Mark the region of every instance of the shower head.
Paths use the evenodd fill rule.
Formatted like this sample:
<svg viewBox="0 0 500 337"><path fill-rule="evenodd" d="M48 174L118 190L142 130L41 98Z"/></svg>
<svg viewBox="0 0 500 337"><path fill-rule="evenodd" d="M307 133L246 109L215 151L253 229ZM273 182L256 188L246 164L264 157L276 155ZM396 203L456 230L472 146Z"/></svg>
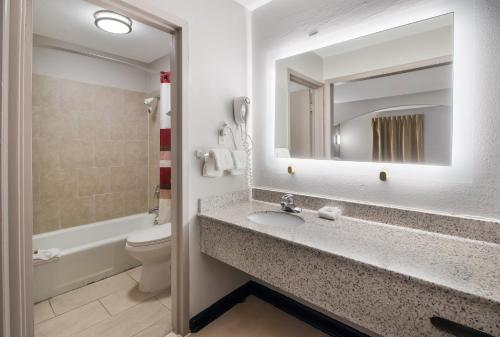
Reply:
<svg viewBox="0 0 500 337"><path fill-rule="evenodd" d="M153 113L154 103L161 98L159 96L155 96L153 97L149 97L144 99L144 103L147 108L148 113Z"/></svg>

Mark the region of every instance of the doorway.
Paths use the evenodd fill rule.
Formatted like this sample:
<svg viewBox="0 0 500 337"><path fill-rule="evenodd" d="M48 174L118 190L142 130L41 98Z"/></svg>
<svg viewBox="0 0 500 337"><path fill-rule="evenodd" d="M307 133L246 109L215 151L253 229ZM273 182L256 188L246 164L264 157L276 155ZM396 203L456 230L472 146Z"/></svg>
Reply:
<svg viewBox="0 0 500 337"><path fill-rule="evenodd" d="M290 69L288 71L288 105L289 127L289 144L290 156L296 158L322 158L325 152L323 139L324 129L323 123L324 119L324 94L325 86L324 84Z"/></svg>
<svg viewBox="0 0 500 337"><path fill-rule="evenodd" d="M6 180L2 179L2 201L13 216L7 223L2 220L2 229L19 228L17 232L11 230L8 251L13 261L24 261L19 265L11 265L9 293L20 295L10 297L7 303L2 296L3 308L10 308L12 312L2 312L4 325L12 335L33 336L33 319L32 312L33 296L32 286L37 283L33 268L31 237L33 230L40 232L44 229L43 225L56 226L67 234L74 228L64 229L60 227L77 227L107 221L113 221L122 214L120 207L129 204L128 212L141 212L144 205L149 206L151 197L147 193L141 194L129 193L130 200L120 205L120 199L113 201L111 196L98 192L112 191L112 180L100 175L97 171L111 171L113 166L100 170L108 163L119 165L121 155L129 160L144 159L143 153L147 153L148 163L142 167L149 174L157 169L147 166L153 162L149 145L151 124L147 116L144 123L130 123L122 128L99 129L107 123L106 118L111 118L95 107L108 104L105 110L119 110L128 115L140 110L147 115L146 99L156 96L154 91L142 92L136 88L118 88L106 83L92 83L89 72L70 78L55 77L57 81L49 77L58 64L48 62L52 53L67 53L72 58L82 57L97 62L100 57L116 66L133 68L137 74L146 62L138 61L132 55L125 56L100 47L74 41L61 43L52 35L45 39L31 34L46 33L51 29L37 31L37 17L31 17L31 6L36 10L36 0L10 2L10 22L3 23L15 28L10 30L10 40L18 36L19 49L11 42L9 69L18 69L19 75L12 71L8 83L9 110L2 107L2 121L9 120L1 126L9 129L9 152L2 143L2 163L9 162L10 170ZM184 286L187 276L186 255L187 238L184 222L183 201L186 196L183 180L185 168L181 165L186 145L182 142L183 98L183 76L185 64L184 59L186 45L182 35L185 23L146 5L140 9L133 6L131 1L91 1L93 5L122 14L137 23L165 32L173 37L172 51L171 132L171 188L172 274L171 320L174 332L184 333L187 328L187 291ZM152 179L146 178L138 170L134 172L122 172L123 182L114 184L120 188L146 185L145 191L152 185ZM108 97L116 95L125 101L132 98L131 92L147 93L140 101L126 102L123 109L113 108L109 104L118 102L117 98L106 100L97 100L98 96ZM137 142L148 147L146 151L138 151L138 144L122 147L123 153L117 155L118 145L112 143L113 139L119 140L120 131L124 137L130 136ZM118 79L111 76L104 76L113 66L103 68L101 75L105 81ZM53 98L49 93L66 91L74 93ZM99 132L107 139L105 144L95 144ZM68 143L52 144L51 138L66 138ZM37 55L33 54L32 39L37 47L46 49ZM83 269L94 263L74 264L72 269ZM48 144L42 149L34 142L44 138ZM32 110L31 101L31 87L35 96L39 94ZM60 171L77 165L73 175ZM84 137L93 137L93 146L85 144ZM103 259L95 261L102 263L109 255L94 253ZM57 172L49 170L55 161L58 165ZM116 150L107 153L103 150L108 145ZM87 111L94 117L101 116L103 120L88 118ZM63 203L76 198L82 203ZM84 90L90 91L82 95L80 85L83 81ZM33 134L33 162L30 149ZM47 303L55 316L58 316L51 304ZM33 59L33 87L31 65L32 55ZM2 266L4 266L6 256L2 254ZM110 310L104 306L107 315L112 314ZM38 204L43 198L44 208ZM90 102L94 107L83 107ZM5 180L11 182L8 190ZM163 186L160 192L165 192L167 186ZM20 199L15 200L11 195L17 195ZM34 228L32 222L33 215L36 221ZM35 23L35 30L32 30L31 22ZM91 156L85 150L94 151ZM32 172L38 181L32 180ZM9 204L5 203L5 197L9 198ZM82 138L69 139L75 135ZM51 186L59 189L50 191ZM131 80L125 84L134 85ZM144 130L147 136L142 140ZM99 281L109 279L98 277ZM26 25L16 25L24 21ZM59 65L69 65L61 61ZM83 99L92 96L93 100ZM2 95L2 101L8 96ZM144 85L148 84L145 76ZM49 202L53 207L50 212ZM116 263L121 258L114 258ZM21 66L16 68L13 63ZM6 285L2 283L3 291Z"/></svg>

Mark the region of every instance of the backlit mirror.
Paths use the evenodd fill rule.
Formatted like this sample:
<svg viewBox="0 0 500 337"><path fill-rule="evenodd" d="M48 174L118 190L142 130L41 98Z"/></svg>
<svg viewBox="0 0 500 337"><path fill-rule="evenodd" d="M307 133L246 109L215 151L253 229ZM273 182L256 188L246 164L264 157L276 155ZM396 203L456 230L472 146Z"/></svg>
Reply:
<svg viewBox="0 0 500 337"><path fill-rule="evenodd" d="M453 14L447 14L293 56L276 61L276 80L275 155L282 158L301 158L375 162L412 163L435 165L451 165L453 106Z"/></svg>

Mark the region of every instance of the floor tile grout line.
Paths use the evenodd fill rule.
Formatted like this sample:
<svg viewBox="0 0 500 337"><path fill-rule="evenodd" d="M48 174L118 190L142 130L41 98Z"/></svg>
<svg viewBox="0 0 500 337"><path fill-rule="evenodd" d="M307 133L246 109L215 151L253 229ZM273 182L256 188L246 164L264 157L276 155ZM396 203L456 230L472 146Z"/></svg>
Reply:
<svg viewBox="0 0 500 337"><path fill-rule="evenodd" d="M54 309L53 310L56 317L72 311L82 307L93 302L98 301L103 298L116 293L126 289L117 289L119 290L114 290L111 292L103 296L101 296L86 303L80 305L62 313L58 314L56 313ZM75 289L71 291L70 292L82 289L98 282L106 280L114 276L120 275L122 273L120 273L93 283L91 283L82 287ZM64 293L62 294L56 296L61 296L66 294L68 293ZM53 299L54 297L50 298ZM51 306L52 308L52 303Z"/></svg>
<svg viewBox="0 0 500 337"><path fill-rule="evenodd" d="M58 315L54 313L55 315L55 316L45 320L39 322L35 324L35 325L55 319L60 317L66 314L68 314L76 310L80 309L85 306L88 305L89 305L95 302L99 302L99 300L95 300L77 307L71 310L65 312Z"/></svg>
<svg viewBox="0 0 500 337"><path fill-rule="evenodd" d="M162 321L163 320L159 320L157 321L145 328L131 336L132 337L139 337L141 333L150 328L156 324ZM167 332L166 333L167 336L171 331Z"/></svg>
<svg viewBox="0 0 500 337"><path fill-rule="evenodd" d="M52 299L50 297L47 301L52 312L55 318L56 316L57 318L57 316L50 300Z"/></svg>
<svg viewBox="0 0 500 337"><path fill-rule="evenodd" d="M98 299L97 302L99 302L99 303L104 309L108 314L111 317L115 316L111 314L111 313L104 304L105 303L102 303L101 299Z"/></svg>
<svg viewBox="0 0 500 337"><path fill-rule="evenodd" d="M78 332L66 337L73 337L81 333L94 328L98 326L123 314L127 311L137 306L138 305L144 303L142 302L141 302L129 308L120 312L115 315L111 315L111 316L88 327ZM141 332L145 330L146 329L144 329L129 337L135 337ZM160 321L160 320L157 321L146 328L148 328ZM110 313L108 312L106 308L105 307L106 312Z"/></svg>

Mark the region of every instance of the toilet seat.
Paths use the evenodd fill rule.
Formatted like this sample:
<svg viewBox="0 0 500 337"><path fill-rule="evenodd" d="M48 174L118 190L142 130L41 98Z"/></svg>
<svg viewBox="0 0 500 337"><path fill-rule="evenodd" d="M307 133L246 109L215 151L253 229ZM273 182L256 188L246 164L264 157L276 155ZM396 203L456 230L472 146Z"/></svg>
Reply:
<svg viewBox="0 0 500 337"><path fill-rule="evenodd" d="M171 225L172 224L168 223L163 225L157 225L147 229L133 233L127 238L127 245L134 247L140 247L154 245L170 241L171 235Z"/></svg>

